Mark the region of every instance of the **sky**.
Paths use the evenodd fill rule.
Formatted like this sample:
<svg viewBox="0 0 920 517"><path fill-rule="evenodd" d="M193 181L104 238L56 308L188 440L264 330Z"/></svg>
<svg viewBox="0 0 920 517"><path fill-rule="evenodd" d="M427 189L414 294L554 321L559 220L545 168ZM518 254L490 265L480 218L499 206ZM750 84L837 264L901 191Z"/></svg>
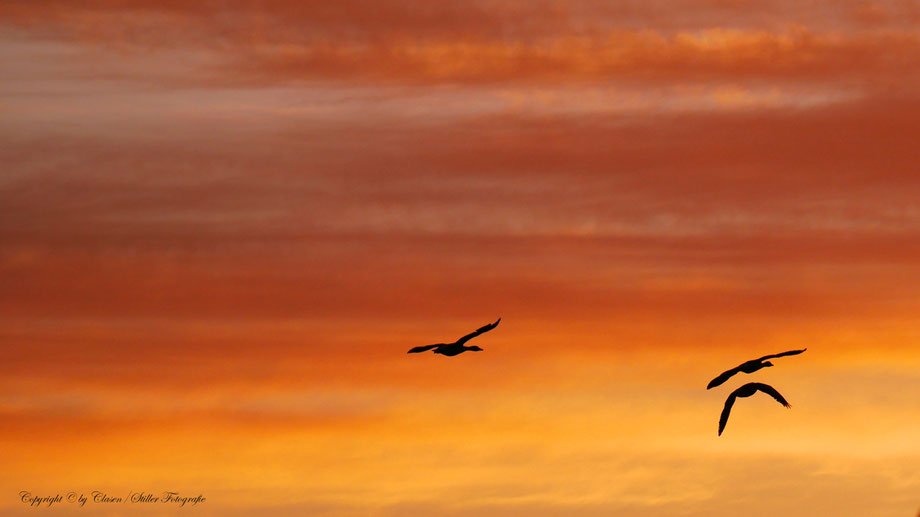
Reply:
<svg viewBox="0 0 920 517"><path fill-rule="evenodd" d="M377 516L852 517L916 516L920 504L920 296L920 177L917 166L920 97L920 5L909 0L810 2L783 0L359 1L1 0L0 13L0 513L11 515ZM94 503L31 508L19 499L23 490L37 496L98 491L114 496L171 491L207 499L199 505ZM723 370L765 354L808 347L805 353L707 392L707 382ZM410 347L452 341L501 316L500 326L472 342L485 350L454 357L405 354ZM771 383L793 405L788 411L763 394L737 401L723 436L717 436L718 415L729 392L750 381Z"/></svg>

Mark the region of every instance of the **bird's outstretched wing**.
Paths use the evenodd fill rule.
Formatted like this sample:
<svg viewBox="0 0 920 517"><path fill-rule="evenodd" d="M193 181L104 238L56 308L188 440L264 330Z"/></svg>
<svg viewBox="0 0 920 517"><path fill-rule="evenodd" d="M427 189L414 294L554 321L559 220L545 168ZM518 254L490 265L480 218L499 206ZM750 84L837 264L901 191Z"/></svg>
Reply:
<svg viewBox="0 0 920 517"><path fill-rule="evenodd" d="M719 437L721 435L726 425L733 405L736 399L736 395L734 391L727 399L720 417L718 433Z"/></svg>
<svg viewBox="0 0 920 517"><path fill-rule="evenodd" d="M458 345L462 345L467 341L481 334L489 331L497 327L502 318L499 318L496 322L492 323L486 325L481 327L475 331L460 338L456 343Z"/></svg>
<svg viewBox="0 0 920 517"><path fill-rule="evenodd" d="M434 345L421 346L415 347L409 350L407 353L418 353L428 351L443 345L441 344L432 344Z"/></svg>
<svg viewBox="0 0 920 517"><path fill-rule="evenodd" d="M801 354L808 349L788 351L776 354L767 355L762 357L757 360L759 361L764 361L769 359Z"/></svg>
<svg viewBox="0 0 920 517"><path fill-rule="evenodd" d="M790 408L791 406L781 394L771 386L766 384L760 383L750 383L751 385L755 386L758 390L768 394L772 397L778 402L787 408Z"/></svg>
<svg viewBox="0 0 920 517"><path fill-rule="evenodd" d="M738 366L735 368L731 369L724 372L709 382L706 389L710 389L720 385L739 372Z"/></svg>

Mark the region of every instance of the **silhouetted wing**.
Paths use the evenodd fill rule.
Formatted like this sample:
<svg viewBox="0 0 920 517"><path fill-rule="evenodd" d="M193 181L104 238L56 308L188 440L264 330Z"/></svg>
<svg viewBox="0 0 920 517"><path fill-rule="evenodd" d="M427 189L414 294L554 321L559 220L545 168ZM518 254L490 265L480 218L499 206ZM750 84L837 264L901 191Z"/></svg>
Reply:
<svg viewBox="0 0 920 517"><path fill-rule="evenodd" d="M738 367L731 369L724 372L715 378L707 385L707 390L718 386L726 382L730 378L739 372Z"/></svg>
<svg viewBox="0 0 920 517"><path fill-rule="evenodd" d="M718 435L721 435L726 425L733 405L736 399L736 395L734 391L727 399L720 417Z"/></svg>
<svg viewBox="0 0 920 517"><path fill-rule="evenodd" d="M458 345L462 345L467 341L481 334L489 331L497 327L502 318L500 318L495 322L481 327L475 331L460 338L456 343Z"/></svg>
<svg viewBox="0 0 920 517"><path fill-rule="evenodd" d="M428 351L443 345L439 344L435 344L433 345L421 346L415 347L409 350L407 353L418 353Z"/></svg>
<svg viewBox="0 0 920 517"><path fill-rule="evenodd" d="M761 383L749 383L754 385L758 390L768 394L784 406L788 408L791 406L781 394L771 386Z"/></svg>
<svg viewBox="0 0 920 517"><path fill-rule="evenodd" d="M795 350L774 354L761 357L758 361L764 361L769 359L801 354L808 348L800 350Z"/></svg>

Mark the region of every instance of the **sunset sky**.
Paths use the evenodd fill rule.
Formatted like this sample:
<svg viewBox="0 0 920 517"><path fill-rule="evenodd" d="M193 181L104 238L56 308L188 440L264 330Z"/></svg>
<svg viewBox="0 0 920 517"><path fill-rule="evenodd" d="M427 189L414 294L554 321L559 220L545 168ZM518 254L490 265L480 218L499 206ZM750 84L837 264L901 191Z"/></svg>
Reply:
<svg viewBox="0 0 920 517"><path fill-rule="evenodd" d="M0 514L13 516L86 515L473 517L915 517L920 505L920 6L916 1L686 0L562 1L366 0L0 0ZM199 506L87 504L32 508L20 501L20 490L40 496L93 491L204 494ZM707 392L706 382L725 369L768 353L806 347L807 352ZM501 326L471 342L486 350L455 357L405 354L410 347L452 341L501 316ZM723 436L716 435L721 408L730 391L751 380L773 384L793 405L788 411L763 394L738 400Z"/></svg>

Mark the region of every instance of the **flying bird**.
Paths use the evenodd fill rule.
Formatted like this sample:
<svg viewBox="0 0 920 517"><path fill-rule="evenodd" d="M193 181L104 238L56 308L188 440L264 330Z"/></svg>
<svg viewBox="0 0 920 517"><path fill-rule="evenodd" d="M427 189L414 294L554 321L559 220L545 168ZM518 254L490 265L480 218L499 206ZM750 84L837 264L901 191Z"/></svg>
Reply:
<svg viewBox="0 0 920 517"><path fill-rule="evenodd" d="M437 344L415 347L409 350L408 353L419 353L434 349L434 354L441 354L447 356L455 356L467 351L482 351L483 349L477 346L464 346L464 344L471 339L491 330L497 327L502 318L499 318L496 322L485 325L475 331L464 336L453 343L445 344Z"/></svg>
<svg viewBox="0 0 920 517"><path fill-rule="evenodd" d="M759 370L765 367L770 367L774 366L768 359L801 354L808 348L800 350L794 350L776 354L767 355L755 360L748 361L736 367L724 372L708 383L707 390L722 384L737 373L741 372L750 374Z"/></svg>
<svg viewBox="0 0 920 517"><path fill-rule="evenodd" d="M732 407L737 397L750 397L758 391L761 391L771 396L777 401L787 408L791 407L781 394L772 387L766 384L760 383L749 383L740 387L730 394L726 401L720 417L718 434L721 435L726 425Z"/></svg>

